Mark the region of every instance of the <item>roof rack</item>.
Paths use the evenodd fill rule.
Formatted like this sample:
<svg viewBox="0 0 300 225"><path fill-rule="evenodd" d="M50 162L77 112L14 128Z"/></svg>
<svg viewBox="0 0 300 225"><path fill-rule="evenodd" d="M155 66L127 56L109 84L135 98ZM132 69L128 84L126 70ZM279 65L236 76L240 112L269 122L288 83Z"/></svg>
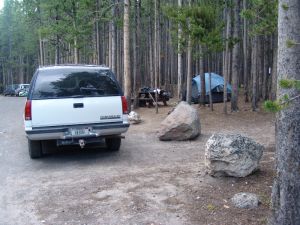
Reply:
<svg viewBox="0 0 300 225"><path fill-rule="evenodd" d="M79 66L90 67L103 67L110 68L104 64L99 65L91 64L58 64L56 65L42 65L44 66L39 65L39 68L51 67L62 66L76 66L81 67Z"/></svg>

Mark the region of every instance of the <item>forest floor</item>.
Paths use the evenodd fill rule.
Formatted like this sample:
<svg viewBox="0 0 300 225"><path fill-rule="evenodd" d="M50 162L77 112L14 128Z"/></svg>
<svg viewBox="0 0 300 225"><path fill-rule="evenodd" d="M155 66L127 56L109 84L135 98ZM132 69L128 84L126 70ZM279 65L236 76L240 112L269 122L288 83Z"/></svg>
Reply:
<svg viewBox="0 0 300 225"><path fill-rule="evenodd" d="M11 225L20 225L27 224L38 225L42 224L53 225L118 225L122 224L135 225L257 225L266 224L269 213L270 198L274 172L274 156L275 142L274 115L261 111L252 113L250 105L241 103L239 112L226 115L222 113L222 104L214 104L215 111L211 112L208 107L199 109L202 133L196 140L181 142L160 142L157 137L157 131L161 122L175 104L174 100L167 106L161 106L157 115L154 108L140 108L136 111L142 116L142 123L130 126L119 152L109 152L104 147L100 148L96 146L82 150L78 147L57 148L51 145L47 146L47 156L37 160L32 160L28 157L27 142L22 126L22 117L25 99L0 96L0 104L7 106L0 108L0 172L0 190L6 190L0 192L0 224ZM265 151L261 161L259 171L245 178L213 178L205 173L204 162L205 144L208 138L215 132L238 133L248 136L265 146ZM251 192L257 194L262 202L257 209L237 209L231 205L230 200L238 192ZM197 104L192 106L198 108Z"/></svg>

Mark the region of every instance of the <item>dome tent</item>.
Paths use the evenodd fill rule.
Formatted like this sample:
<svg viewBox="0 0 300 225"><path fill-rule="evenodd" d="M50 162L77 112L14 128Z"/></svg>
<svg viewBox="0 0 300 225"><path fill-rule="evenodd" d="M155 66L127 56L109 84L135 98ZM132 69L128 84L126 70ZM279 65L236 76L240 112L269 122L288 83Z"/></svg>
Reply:
<svg viewBox="0 0 300 225"><path fill-rule="evenodd" d="M215 73L211 73L211 87L212 97L213 103L219 102L223 102L224 81L223 77ZM201 79L200 75L198 75L192 79L192 102L197 103L201 94ZM209 77L209 73L205 73L205 79L206 99L205 97L207 104L209 101L209 92L210 88ZM230 100L232 91L232 87L228 82L227 85L227 94L228 100Z"/></svg>

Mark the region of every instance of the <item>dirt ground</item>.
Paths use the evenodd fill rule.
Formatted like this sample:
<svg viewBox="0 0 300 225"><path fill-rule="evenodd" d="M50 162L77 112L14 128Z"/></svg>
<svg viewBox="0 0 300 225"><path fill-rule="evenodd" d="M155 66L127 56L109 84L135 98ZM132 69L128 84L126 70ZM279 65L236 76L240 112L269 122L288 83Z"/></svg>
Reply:
<svg viewBox="0 0 300 225"><path fill-rule="evenodd" d="M88 178L87 185L73 192L68 188L61 188L51 192L46 191L44 196L48 195L48 200L44 198L38 201L41 218L49 213L49 207L44 208L45 203L50 203L52 198L57 195L61 196L61 201L68 201L71 197L72 203L66 209L61 209L59 205L50 207L54 210L62 210L64 213L57 213L60 219L55 221L69 221L64 224L75 224L77 220L71 221L64 217L75 212L82 217L72 217L85 222L84 224L140 224L151 225L202 224L216 225L251 224L255 225L266 224L269 211L271 188L274 171L273 169L274 157L274 119L272 115L262 112L252 112L249 105L243 105L238 113L229 113L226 117L222 112L222 104L216 104L214 113L207 108L199 110L201 120L202 134L196 140L185 142L160 142L156 136L156 132L159 128L160 123L176 103L172 102L168 107L160 107L157 116L154 109L142 108L137 110L144 121L140 124L131 126L129 131L126 135L125 143L132 148L141 149L144 154L149 151L146 167L133 165L133 170L102 180L96 177L92 181ZM206 140L215 132L234 133L240 133L252 138L264 145L266 149L258 172L246 178L213 178L205 174L204 163L204 153ZM230 197L239 192L249 192L257 194L261 200L260 206L256 209L238 209L233 207L230 202ZM169 151L176 152L176 156L160 153ZM152 148L157 148L158 152L152 152ZM148 149L146 143L152 146ZM96 203L97 207L91 207Z"/></svg>
<svg viewBox="0 0 300 225"><path fill-rule="evenodd" d="M0 136L1 176L3 181L0 185L0 189L5 190L0 192L0 224L11 225L27 224L68 225L117 225L121 224L138 225L253 225L266 224L269 211L271 188L274 172L274 115L263 112L252 112L250 105L241 104L239 112L226 115L222 114L222 104L215 104L215 111L211 112L208 107L199 109L202 134L195 140L183 142L162 142L157 139L156 132L159 128L160 123L175 104L174 100L167 106L161 106L157 115L154 108L141 108L136 111L141 115L143 122L137 125L132 125L126 134L119 152L112 153L102 148L91 148L82 150L78 148L66 148L58 149L52 146L48 146L50 152L43 158L36 160L30 160L27 153L25 133L21 129L22 121L10 119L21 117L23 113L24 100L17 98L8 98L0 97L0 101L8 107L1 109L0 128L3 132ZM238 133L251 137L266 147L259 171L245 178L213 178L205 173L204 162L205 142L215 132ZM230 197L239 192L251 192L256 194L260 197L261 203L257 209L238 209L233 207L230 202Z"/></svg>
<svg viewBox="0 0 300 225"><path fill-rule="evenodd" d="M189 142L190 147L198 150L198 155L191 162L192 164L186 162L185 166L171 175L164 177L180 191L164 201L167 210L184 210L188 219L187 224L208 224L212 225L239 224L243 225L248 224L258 225L259 224L267 224L267 219L270 212L271 195L271 191L274 173L275 130L274 126L275 122L275 116L262 110L256 112L252 112L251 105L240 102L240 112L230 113L230 102L228 105L228 115L223 115L223 104L214 104L214 109L213 113L208 107L204 107L199 108L197 104L192 106L198 108L201 122L201 136L195 140ZM205 144L207 140L213 133L238 133L250 137L264 145L265 151L260 166L259 171L245 178L234 178L230 177L222 178L213 178L206 174L203 165ZM143 124L131 126L130 134L137 133L144 133L150 136L155 135L155 131L168 112L177 104L173 101L166 107L159 107L159 115L155 115L154 109L149 109L141 108L137 110L144 120ZM238 209L233 207L230 202L230 197L239 192L249 192L257 194L261 201L260 206L256 209ZM169 142L169 147L179 152L181 150L175 147L181 142ZM175 172L175 171L163 170L162 174ZM198 164L192 163L195 160ZM156 179L162 179L163 176Z"/></svg>

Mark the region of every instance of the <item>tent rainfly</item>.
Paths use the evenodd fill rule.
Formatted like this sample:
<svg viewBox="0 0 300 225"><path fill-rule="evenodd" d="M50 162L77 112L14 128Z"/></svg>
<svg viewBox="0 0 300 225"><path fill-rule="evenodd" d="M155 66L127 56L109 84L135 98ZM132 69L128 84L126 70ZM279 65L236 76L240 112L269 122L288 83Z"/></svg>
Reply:
<svg viewBox="0 0 300 225"><path fill-rule="evenodd" d="M212 99L213 103L222 102L223 102L224 81L223 77L215 73L211 73L211 85ZM192 102L197 103L198 103L200 95L201 95L201 79L200 75L198 75L192 79ZM205 84L206 96L205 100L207 104L209 101L209 91L210 87L209 78L209 73L205 73ZM228 100L230 100L232 91L232 86L228 83L227 84L227 96Z"/></svg>

